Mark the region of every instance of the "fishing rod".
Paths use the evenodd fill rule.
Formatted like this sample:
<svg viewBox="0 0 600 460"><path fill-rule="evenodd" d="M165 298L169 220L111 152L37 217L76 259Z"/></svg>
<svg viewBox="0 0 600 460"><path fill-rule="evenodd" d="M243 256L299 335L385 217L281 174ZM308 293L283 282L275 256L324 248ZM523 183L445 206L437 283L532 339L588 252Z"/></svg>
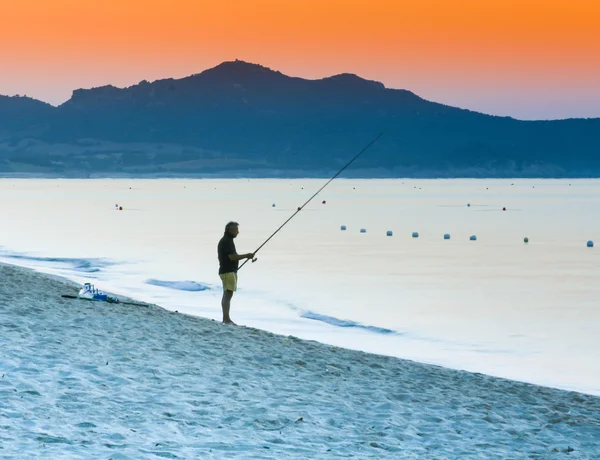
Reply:
<svg viewBox="0 0 600 460"><path fill-rule="evenodd" d="M384 133L381 133L367 145L342 168L326 183L312 196L301 206L297 208L296 212L290 217L268 238L255 250L253 254L255 254L263 247L297 214L314 198L331 182L337 177L349 166L361 155L375 143ZM246 259L240 266L237 271L239 271L250 259ZM257 259L255 258L251 260L254 263Z"/></svg>

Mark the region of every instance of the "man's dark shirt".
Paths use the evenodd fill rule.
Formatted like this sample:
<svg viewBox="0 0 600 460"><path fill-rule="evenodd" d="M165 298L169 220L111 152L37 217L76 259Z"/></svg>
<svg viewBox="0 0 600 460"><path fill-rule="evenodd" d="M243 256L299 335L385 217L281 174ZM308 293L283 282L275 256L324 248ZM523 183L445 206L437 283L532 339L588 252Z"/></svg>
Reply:
<svg viewBox="0 0 600 460"><path fill-rule="evenodd" d="M234 243L234 239L230 236L226 234L221 239L218 244L219 273L220 274L231 272L237 272L239 265L239 261L231 261L228 256L236 253L236 248Z"/></svg>

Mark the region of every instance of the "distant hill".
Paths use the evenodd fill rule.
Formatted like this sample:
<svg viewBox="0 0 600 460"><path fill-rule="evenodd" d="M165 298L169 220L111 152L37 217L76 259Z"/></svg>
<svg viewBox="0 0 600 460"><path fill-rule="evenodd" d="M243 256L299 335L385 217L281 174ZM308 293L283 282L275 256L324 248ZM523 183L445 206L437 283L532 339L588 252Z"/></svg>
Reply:
<svg viewBox="0 0 600 460"><path fill-rule="evenodd" d="M336 170L380 132L385 135L347 171L347 175L374 177L600 177L600 119L573 119L554 121L522 121L507 117L491 116L427 101L409 91L384 88L383 84L350 74L342 74L318 80L309 80L287 76L259 65L236 61L226 62L204 72L184 78L145 82L123 89L110 86L74 91L70 100L57 107L25 97L0 97L0 174L115 175L127 174L186 175L244 175L265 176L324 175Z"/></svg>

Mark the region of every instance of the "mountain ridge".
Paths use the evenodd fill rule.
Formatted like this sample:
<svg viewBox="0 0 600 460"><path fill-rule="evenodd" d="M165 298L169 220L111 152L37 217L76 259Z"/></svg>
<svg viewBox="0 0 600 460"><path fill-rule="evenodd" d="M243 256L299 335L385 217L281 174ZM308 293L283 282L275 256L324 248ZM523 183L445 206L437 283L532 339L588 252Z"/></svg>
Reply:
<svg viewBox="0 0 600 460"><path fill-rule="evenodd" d="M408 90L387 88L382 83L346 73L314 80L292 77L260 65L237 60L224 62L203 72L178 79L168 78L149 82L145 80L125 88L108 85L73 91L72 97L57 107L34 99L0 96L0 174L27 173L32 170L55 174L99 173L108 174L170 174L185 171L190 174L269 174L279 170L283 175L297 171L321 173L341 165L380 131L386 133L373 147L370 154L352 166L362 171L377 170L392 177L405 174L445 177L450 173L511 177L530 171L545 177L600 177L600 118L528 121L490 115L425 100Z"/></svg>

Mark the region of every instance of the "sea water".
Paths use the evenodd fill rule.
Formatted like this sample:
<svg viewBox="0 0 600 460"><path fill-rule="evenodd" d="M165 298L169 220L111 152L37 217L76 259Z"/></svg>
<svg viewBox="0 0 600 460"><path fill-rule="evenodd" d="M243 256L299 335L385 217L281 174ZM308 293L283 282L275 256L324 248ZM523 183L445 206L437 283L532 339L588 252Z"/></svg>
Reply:
<svg viewBox="0 0 600 460"><path fill-rule="evenodd" d="M239 271L239 288L233 298L231 317L239 324L355 349L600 395L600 251L586 246L587 240L600 240L600 180L481 179L477 180L375 180L338 178L297 214L257 255L257 263L248 263ZM59 275L81 283L90 281L99 289L161 305L170 310L221 320L221 291L216 251L225 224L232 219L241 225L236 244L239 253L252 252L325 183L326 179L0 179L0 260Z"/></svg>

